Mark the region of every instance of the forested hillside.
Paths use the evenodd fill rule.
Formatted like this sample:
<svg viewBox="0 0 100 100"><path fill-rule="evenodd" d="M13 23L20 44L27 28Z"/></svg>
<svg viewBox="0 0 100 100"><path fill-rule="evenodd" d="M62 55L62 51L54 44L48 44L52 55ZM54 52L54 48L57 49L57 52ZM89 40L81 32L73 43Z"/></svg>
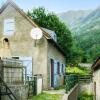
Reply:
<svg viewBox="0 0 100 100"><path fill-rule="evenodd" d="M88 11L90 12L84 14L84 17L82 14L82 16L80 15L77 19L76 18L74 22L73 20L73 24L69 23L68 23L70 26L70 28L73 34L74 40L76 41L79 46L83 51L84 56L83 59L85 59L85 62L91 62L99 56L100 56L100 7L98 7L98 8L92 11ZM66 20L68 20L67 16L66 15ZM65 19L63 21L67 22L69 21L65 21ZM73 14L73 16L77 16L75 15ZM61 19L63 18L62 16Z"/></svg>

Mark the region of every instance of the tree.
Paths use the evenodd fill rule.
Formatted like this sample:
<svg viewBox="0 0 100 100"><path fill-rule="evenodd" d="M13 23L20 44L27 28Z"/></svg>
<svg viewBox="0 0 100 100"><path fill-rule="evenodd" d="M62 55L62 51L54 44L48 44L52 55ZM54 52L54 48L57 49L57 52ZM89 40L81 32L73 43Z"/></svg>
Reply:
<svg viewBox="0 0 100 100"><path fill-rule="evenodd" d="M61 21L59 21L61 20L57 17L58 16L53 13L49 13L49 12L44 9L46 8L40 7L38 8L36 8L31 11L28 11L28 17L29 15L32 19L34 21L40 26L51 30L55 31L55 32L57 35L57 39L58 43L62 48L65 52L66 53L66 57L67 59L68 57L67 62L70 57L70 53L71 55L70 51L72 44L72 39L70 30L69 30L65 24Z"/></svg>

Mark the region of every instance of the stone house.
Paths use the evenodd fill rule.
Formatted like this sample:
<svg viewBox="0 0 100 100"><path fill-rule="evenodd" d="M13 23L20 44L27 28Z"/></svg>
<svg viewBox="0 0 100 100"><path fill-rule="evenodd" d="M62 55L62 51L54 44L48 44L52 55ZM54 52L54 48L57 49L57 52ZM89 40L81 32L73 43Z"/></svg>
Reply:
<svg viewBox="0 0 100 100"><path fill-rule="evenodd" d="M23 64L26 66L27 70L27 74L31 76L39 74L39 75L41 74L43 78L43 88L46 89L50 89L51 87L55 87L63 85L65 69L65 62L66 62L65 58L65 54L61 48L57 43L56 39L56 35L53 31L43 28L39 27L34 21L32 21L30 17L28 17L26 13L15 4L12 0L9 0L1 7L0 12L0 57L4 58L7 57L13 57L13 58L22 60L26 63ZM37 40L36 45L37 46L34 46L35 42L36 41L31 38L30 33L31 29L35 27L37 27L41 29L43 33L43 37L39 40Z"/></svg>
<svg viewBox="0 0 100 100"><path fill-rule="evenodd" d="M94 91L95 99L93 100L100 100L100 57L99 57L92 66L93 77Z"/></svg>

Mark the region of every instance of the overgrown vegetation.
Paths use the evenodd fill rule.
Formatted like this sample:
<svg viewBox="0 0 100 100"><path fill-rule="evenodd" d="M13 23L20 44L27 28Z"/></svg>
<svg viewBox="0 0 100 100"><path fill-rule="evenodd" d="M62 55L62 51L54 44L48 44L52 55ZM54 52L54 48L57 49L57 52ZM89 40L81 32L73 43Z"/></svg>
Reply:
<svg viewBox="0 0 100 100"><path fill-rule="evenodd" d="M78 76L74 74L69 74L71 75L66 75L65 78L66 91L67 92L69 92L78 82Z"/></svg>
<svg viewBox="0 0 100 100"><path fill-rule="evenodd" d="M83 92L79 94L78 99L79 100L93 100L93 94L87 92Z"/></svg>
<svg viewBox="0 0 100 100"><path fill-rule="evenodd" d="M52 94L42 93L42 94L35 96L32 97L28 100L61 100L62 96L61 94Z"/></svg>
<svg viewBox="0 0 100 100"><path fill-rule="evenodd" d="M71 74L84 75L89 75L91 72L89 69L82 67L75 66L73 67L67 66L66 69L66 73Z"/></svg>
<svg viewBox="0 0 100 100"><path fill-rule="evenodd" d="M67 59L68 57L67 62L72 61L70 60L71 54L72 50L71 52L72 40L72 38L71 33L67 26L64 24L66 23L64 23L58 18L56 14L46 11L45 8L41 7L37 8L36 8L30 11L28 11L28 17L29 15L32 19L34 21L40 26L54 31L57 35L57 39L58 43L62 48L65 52L66 53L66 57Z"/></svg>

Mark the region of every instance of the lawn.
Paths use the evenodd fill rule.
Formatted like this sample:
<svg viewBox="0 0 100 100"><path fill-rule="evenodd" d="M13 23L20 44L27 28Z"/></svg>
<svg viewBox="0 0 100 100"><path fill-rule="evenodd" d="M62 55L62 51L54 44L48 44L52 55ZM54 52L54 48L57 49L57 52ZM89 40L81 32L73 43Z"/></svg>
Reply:
<svg viewBox="0 0 100 100"><path fill-rule="evenodd" d="M40 94L41 95L31 97L29 100L61 100L62 96L61 94L53 94L44 93Z"/></svg>

